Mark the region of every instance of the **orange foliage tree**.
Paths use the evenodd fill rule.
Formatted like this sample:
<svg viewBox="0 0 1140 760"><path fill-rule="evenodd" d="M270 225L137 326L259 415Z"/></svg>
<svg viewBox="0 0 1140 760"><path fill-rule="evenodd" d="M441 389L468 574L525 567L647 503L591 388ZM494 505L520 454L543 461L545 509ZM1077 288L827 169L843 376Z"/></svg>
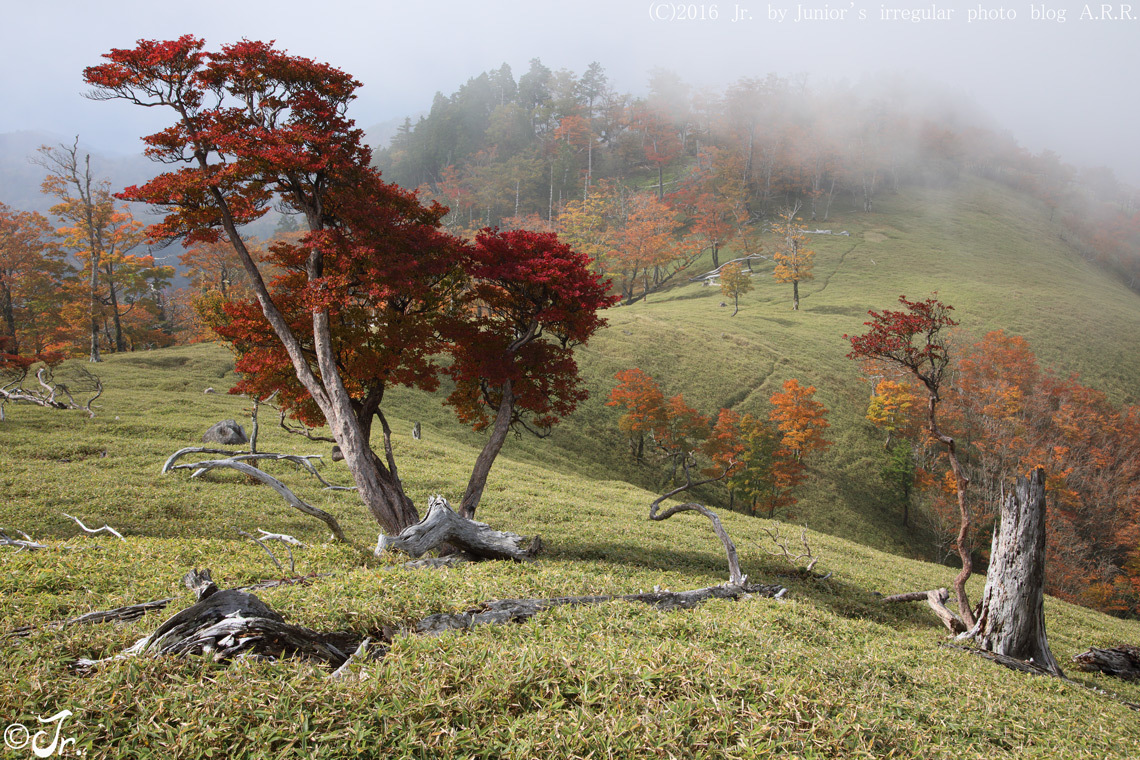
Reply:
<svg viewBox="0 0 1140 760"><path fill-rule="evenodd" d="M779 215L780 221L773 226L778 240L772 257L776 264L772 274L777 282L786 283L790 282L793 286L793 310L799 310L799 282L813 279L814 252L806 246L809 240L804 233L805 227L795 219L801 205L797 203L793 206L784 209Z"/></svg>
<svg viewBox="0 0 1140 760"><path fill-rule="evenodd" d="M776 510L796 502L790 492L806 478L804 458L831 445L822 435L828 426L825 408L813 399L815 387L802 387L795 378L786 382L783 391L772 394L772 407L768 420L722 408L714 422L686 404L680 394L667 400L659 385L639 368L617 372L618 385L612 390L608 405L625 407L625 412L618 422L620 429L638 440L638 457L646 437L670 466L669 481L674 480L681 469L689 479L692 470L704 463L701 473L714 480L725 479L732 499L739 492L748 498L753 513L762 505L772 517Z"/></svg>
<svg viewBox="0 0 1140 760"><path fill-rule="evenodd" d="M31 362L51 352L60 350L61 313L65 281L71 272L62 252L50 238L51 224L39 213L19 211L0 203L0 358L8 363Z"/></svg>

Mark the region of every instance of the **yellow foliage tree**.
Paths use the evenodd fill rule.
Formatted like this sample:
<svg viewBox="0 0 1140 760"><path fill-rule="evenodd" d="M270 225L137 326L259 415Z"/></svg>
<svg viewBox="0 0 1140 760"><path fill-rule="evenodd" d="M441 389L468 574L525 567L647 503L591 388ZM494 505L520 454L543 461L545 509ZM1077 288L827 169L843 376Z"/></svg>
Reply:
<svg viewBox="0 0 1140 760"><path fill-rule="evenodd" d="M779 213L780 221L773 227L778 240L773 256L776 265L773 274L777 282L793 284L793 310L799 310L799 282L813 279L814 256L815 252L807 247L809 239L805 234L805 227L797 221L796 215L800 209L800 203L792 207L787 207Z"/></svg>

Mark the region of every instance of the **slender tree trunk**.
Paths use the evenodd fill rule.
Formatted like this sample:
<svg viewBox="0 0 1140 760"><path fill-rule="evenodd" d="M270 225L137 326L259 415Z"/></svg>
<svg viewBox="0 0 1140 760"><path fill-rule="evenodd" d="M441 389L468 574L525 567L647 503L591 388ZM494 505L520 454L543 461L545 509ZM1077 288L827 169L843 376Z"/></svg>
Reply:
<svg viewBox="0 0 1140 760"><path fill-rule="evenodd" d="M1000 525L993 537L991 559L977 625L976 641L983 649L1034 663L1057 675L1064 675L1049 649L1046 635L1043 604L1046 554L1045 542L1046 499L1044 469L1036 468L1029 478L1019 477L1012 493L1005 495L1001 505Z"/></svg>
<svg viewBox="0 0 1140 760"><path fill-rule="evenodd" d="M483 493L490 470L506 439L509 432L514 410L514 399L511 382L507 380L500 388L502 395L500 403L492 428L491 435L477 458L461 504L460 515L468 519L473 519Z"/></svg>
<svg viewBox="0 0 1140 760"><path fill-rule="evenodd" d="M798 280L793 280L793 310L799 310L799 301L798 284Z"/></svg>
<svg viewBox="0 0 1140 760"><path fill-rule="evenodd" d="M113 339L116 352L121 353L126 350L123 335L121 323L121 317L118 306L117 293L117 289L112 278L108 275L108 280L110 307L114 332Z"/></svg>
<svg viewBox="0 0 1140 760"><path fill-rule="evenodd" d="M11 340L11 353L15 354L19 354L19 343L17 337L14 315L14 307L12 302L11 293L6 284L0 281L0 315L2 315L7 333Z"/></svg>
<svg viewBox="0 0 1140 760"><path fill-rule="evenodd" d="M362 499L372 515L388 533L396 534L420 519L415 507L404 493L400 483L375 455L356 415L335 363L327 310L313 313L314 346L321 375L319 380L313 372L297 338L271 297L261 273L240 236L221 191L214 190L214 199L222 212L225 230L250 279L250 283L264 314L285 348L299 380L320 408L341 451ZM310 278L320 276L320 259L310 261L307 267Z"/></svg>
<svg viewBox="0 0 1140 760"><path fill-rule="evenodd" d="M958 601L959 613L967 629L974 627L976 621L966 590L966 584L972 573L972 543L970 538L971 520L966 497L969 480L956 455L956 445L953 438L941 432L936 421L936 406L939 400L938 395L932 392L928 405L928 423L931 434L946 446L948 458L955 480L960 516L960 527L956 542L956 547L963 567L955 579L954 586Z"/></svg>

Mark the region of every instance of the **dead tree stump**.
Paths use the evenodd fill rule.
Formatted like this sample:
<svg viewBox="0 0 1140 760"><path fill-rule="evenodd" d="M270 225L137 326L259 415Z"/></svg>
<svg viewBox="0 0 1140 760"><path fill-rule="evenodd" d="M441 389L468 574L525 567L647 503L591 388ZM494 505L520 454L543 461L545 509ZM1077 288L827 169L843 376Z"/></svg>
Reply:
<svg viewBox="0 0 1140 760"><path fill-rule="evenodd" d="M1045 561L1045 526L1046 510L1044 469L1038 467L1029 478L1019 477L1012 493L1006 494L1001 504L1000 525L993 538L990 563L978 623L971 632L980 648L999 654L1031 662L1043 669L1059 676L1063 674L1047 643L1043 605Z"/></svg>

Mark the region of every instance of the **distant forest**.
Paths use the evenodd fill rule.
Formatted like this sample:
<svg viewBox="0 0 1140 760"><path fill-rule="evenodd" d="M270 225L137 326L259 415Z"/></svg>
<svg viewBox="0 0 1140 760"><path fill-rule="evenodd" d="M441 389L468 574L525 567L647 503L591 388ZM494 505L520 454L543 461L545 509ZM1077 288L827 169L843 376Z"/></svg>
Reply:
<svg viewBox="0 0 1140 760"><path fill-rule="evenodd" d="M437 92L428 115L402 125L388 147L377 152L374 161L388 179L450 207L447 226L461 234L486 226L556 229L596 258L607 273L619 275L630 263L615 259L619 240L628 243L630 215L637 210L673 225L674 236L713 253L714 265L721 245L734 241L747 254L750 235L783 208L800 206L804 220L823 223L836 210L873 212L879 198L917 186L943 186L970 172L1038 197L1073 248L1137 290L1140 286L1140 219L1137 190L1118 181L1110 167L1075 168L1050 151L1034 154L1020 147L1013 135L987 125L968 105L901 81L813 86L806 77L743 78L719 93L692 88L670 71L654 70L645 98L614 91L601 64L593 63L580 75L567 70L552 71L536 58L517 80L508 64L470 79L449 97ZM667 208L645 211L654 205L647 195Z"/></svg>

